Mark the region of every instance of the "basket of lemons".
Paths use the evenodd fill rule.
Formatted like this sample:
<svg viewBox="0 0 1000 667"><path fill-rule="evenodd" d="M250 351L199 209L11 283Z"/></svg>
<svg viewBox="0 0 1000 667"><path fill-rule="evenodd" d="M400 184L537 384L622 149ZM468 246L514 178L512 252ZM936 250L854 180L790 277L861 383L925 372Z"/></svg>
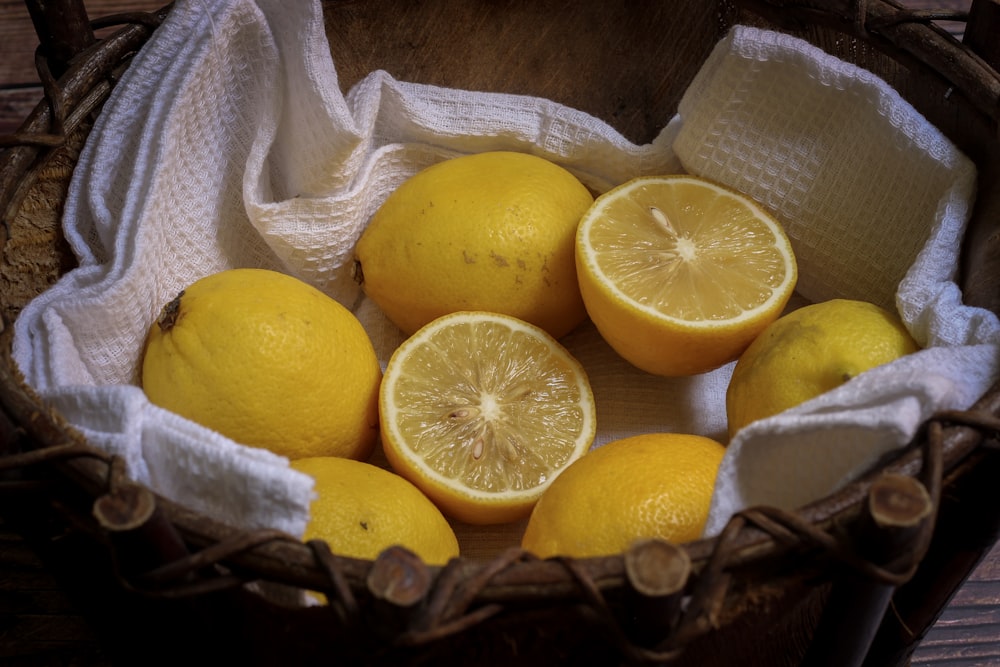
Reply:
<svg viewBox="0 0 1000 667"><path fill-rule="evenodd" d="M25 499L11 510L18 523L75 550L53 564L80 585L115 657L127 662L238 661L254 664L530 664L576 660L589 664L902 664L969 569L963 555L996 541L1000 512L981 503L1000 462L992 443L1000 423L997 222L1000 218L1000 77L991 34L1000 24L996 3L974 1L962 43L924 14L891 3L774 2L584 3L300 3L177 2L156 12L95 22L125 24L95 40L81 2L58 2L63 22L38 14L45 96L0 157L0 205L3 211L3 470ZM946 527L963 516L961 540Z"/></svg>

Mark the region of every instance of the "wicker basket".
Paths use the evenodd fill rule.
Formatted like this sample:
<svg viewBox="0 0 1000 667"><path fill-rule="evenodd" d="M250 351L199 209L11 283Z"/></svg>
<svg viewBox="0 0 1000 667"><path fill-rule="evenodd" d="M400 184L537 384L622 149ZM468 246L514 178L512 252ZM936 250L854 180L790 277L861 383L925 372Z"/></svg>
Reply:
<svg viewBox="0 0 1000 667"><path fill-rule="evenodd" d="M460 559L443 568L429 568L403 551L389 550L373 562L337 557L322 543L305 544L280 533L236 531L159 497L124 477L121 463L94 449L26 387L10 357L11 323L25 303L74 265L59 230L61 206L80 146L120 72L168 11L108 19L120 29L96 42L79 2L30 3L42 42L39 74L47 94L0 156L2 311L5 322L0 370L0 463L6 488L23 492L7 510L26 532L59 545L54 566L96 621L112 656L125 664L194 663L293 664L536 663L577 660L587 664L652 663L691 665L903 664L928 627L1000 531L1000 506L992 492L1000 467L994 439L1000 424L1000 388L991 389L969 412L941 415L928 423L912 446L847 488L793 514L759 507L740 513L717 538L678 546L653 541L611 558L538 561L514 549L486 562ZM883 77L978 164L979 192L960 271L965 302L1000 312L1000 47L1000 2L973 0L968 19L964 45L929 21L942 15L904 10L889 0L690 0L607 3L596 0L503 3L503 41L487 28L498 3L454 0L407 4L376 0L324 3L335 61L345 89L373 68L386 68L398 78L457 87L541 95L594 114L639 143L652 138L717 40L736 22L787 31ZM326 592L330 605L301 609L258 594L261 588L305 587ZM517 69L503 57L512 42L521 43ZM595 48L597 32L621 48ZM653 60L660 80L652 80L643 67Z"/></svg>

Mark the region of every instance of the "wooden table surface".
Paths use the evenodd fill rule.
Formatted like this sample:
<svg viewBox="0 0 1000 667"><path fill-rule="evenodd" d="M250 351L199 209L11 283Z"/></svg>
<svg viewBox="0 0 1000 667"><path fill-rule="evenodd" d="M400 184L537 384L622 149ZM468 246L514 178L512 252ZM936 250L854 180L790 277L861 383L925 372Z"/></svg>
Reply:
<svg viewBox="0 0 1000 667"><path fill-rule="evenodd" d="M61 586L45 568L38 556L4 520L0 513L0 664L33 665L110 665L83 614L63 592ZM912 664L927 667L967 667L1000 666L1000 547L998 543L978 566L925 637L912 659ZM23 0L0 0L0 135L14 131L41 96L37 75L32 64L36 40ZM165 3L158 0L102 0L87 2L91 15L97 16L126 11L155 9ZM910 0L907 4L920 8L950 7L967 10L970 0ZM962 23L941 24L957 35L961 35Z"/></svg>

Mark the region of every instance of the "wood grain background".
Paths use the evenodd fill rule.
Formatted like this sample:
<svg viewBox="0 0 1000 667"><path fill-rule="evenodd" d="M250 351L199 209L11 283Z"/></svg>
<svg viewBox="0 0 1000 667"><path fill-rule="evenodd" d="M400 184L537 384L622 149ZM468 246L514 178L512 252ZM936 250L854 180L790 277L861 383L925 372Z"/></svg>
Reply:
<svg viewBox="0 0 1000 667"><path fill-rule="evenodd" d="M111 664L88 621L45 567L37 552L3 518L3 507L0 503L0 664L19 665L65 665L94 666ZM967 667L1000 666L1000 547L999 543L980 564L924 638L912 659L912 664L927 667ZM22 0L0 0L0 134L13 132L42 96L32 57L37 40ZM122 12L158 9L164 2L160 0L92 0L87 3L92 17ZM945 8L966 10L971 0L908 0L903 4L918 8ZM963 27L960 22L941 22L941 26L960 37Z"/></svg>

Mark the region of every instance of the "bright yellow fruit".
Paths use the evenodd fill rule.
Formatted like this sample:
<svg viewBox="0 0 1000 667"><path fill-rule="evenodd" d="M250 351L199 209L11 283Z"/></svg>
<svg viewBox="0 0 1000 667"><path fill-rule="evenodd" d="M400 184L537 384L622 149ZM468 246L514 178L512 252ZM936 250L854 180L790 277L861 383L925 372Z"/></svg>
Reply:
<svg viewBox="0 0 1000 667"><path fill-rule="evenodd" d="M717 471L726 449L719 443L703 436L669 433L651 433L619 439L597 448L565 470L544 493L532 512L522 539L522 547L541 558L554 556L585 557L615 554L624 551L636 540L658 537L676 543L699 539L707 519Z"/></svg>
<svg viewBox="0 0 1000 667"><path fill-rule="evenodd" d="M314 478L316 498L311 503L309 520L303 540L318 539L326 541L333 552L339 555L371 560L388 547L398 545L404 546L430 565L442 565L460 554L458 541L450 525L435 505L414 486L400 476L371 464L337 457L316 457L292 461L292 467Z"/></svg>
<svg viewBox="0 0 1000 667"><path fill-rule="evenodd" d="M380 412L383 448L392 468L414 483L449 516L473 524L503 523L525 516L552 479L589 449L596 432L594 398L584 369L558 342L539 328L507 315L481 312L459 312L436 319L403 343L389 360L380 394Z"/></svg>
<svg viewBox="0 0 1000 667"><path fill-rule="evenodd" d="M559 339L587 317L578 289L574 260L574 239L578 221L593 201L592 195L569 171L542 158L522 153L499 151L456 157L426 168L403 183L378 209L355 248L355 275L366 293L401 330L408 335L440 316L460 310L501 312L531 322Z"/></svg>
<svg viewBox="0 0 1000 667"><path fill-rule="evenodd" d="M363 459L371 453L378 438L377 393L382 373L371 341L355 316L338 302L304 282L279 272L257 269L233 269L209 275L192 284L165 307L148 335L142 367L142 385L151 402L245 444L265 448L292 459L313 456L340 456Z"/></svg>
<svg viewBox="0 0 1000 667"><path fill-rule="evenodd" d="M690 176L638 177L600 196L579 224L576 255L580 286L587 311L603 338L624 358L649 374L680 376L706 372L735 359L768 324L778 317L793 292L798 273L791 245L779 223L749 198L705 180Z"/></svg>
<svg viewBox="0 0 1000 667"><path fill-rule="evenodd" d="M727 392L727 414L730 437L751 422L779 413L835 388L866 370L889 362L917 350L918 346L896 315L870 303L855 300L835 299L802 307L780 318L768 327L747 349L736 364Z"/></svg>

